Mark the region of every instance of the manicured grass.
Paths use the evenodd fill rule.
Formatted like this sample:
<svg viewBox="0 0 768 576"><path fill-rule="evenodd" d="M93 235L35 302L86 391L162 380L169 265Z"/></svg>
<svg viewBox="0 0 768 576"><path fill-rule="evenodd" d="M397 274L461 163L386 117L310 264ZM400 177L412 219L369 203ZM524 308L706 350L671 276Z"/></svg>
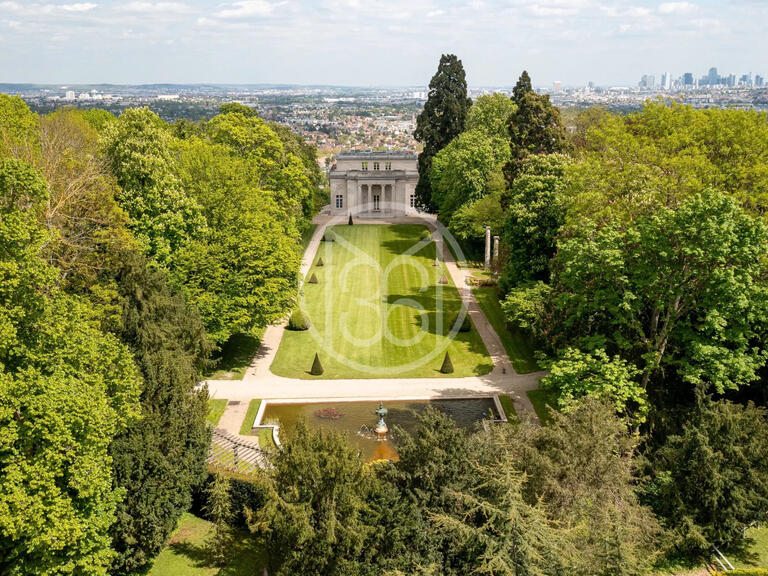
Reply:
<svg viewBox="0 0 768 576"><path fill-rule="evenodd" d="M261 333L257 336L249 334L235 334L223 345L217 359L216 368L213 372L206 374L207 378L217 380L241 380L245 373L259 347Z"/></svg>
<svg viewBox="0 0 768 576"><path fill-rule="evenodd" d="M473 287L473 293L484 313L501 340L516 372L522 374L533 372L539 369L534 357L534 348L525 334L520 330L508 327L504 313L499 302L495 287Z"/></svg>
<svg viewBox="0 0 768 576"><path fill-rule="evenodd" d="M306 249L317 227L317 224L311 224L309 228L302 234L301 243L303 250L307 250Z"/></svg>
<svg viewBox="0 0 768 576"><path fill-rule="evenodd" d="M206 540L210 537L213 525L209 522L186 512L182 517L178 527L167 546L160 552L148 574L154 576L252 576L261 572L266 563L264 551L257 547L253 536L245 531L236 531L233 545L228 555L229 563L225 566L220 568L212 565L206 547Z"/></svg>
<svg viewBox="0 0 768 576"><path fill-rule="evenodd" d="M506 395L500 395L499 398L500 403L504 411L505 415L510 423L518 421L518 416L516 411L514 407L514 403L510 397Z"/></svg>
<svg viewBox="0 0 768 576"><path fill-rule="evenodd" d="M252 399L249 404L249 406L245 417L241 425L240 434L245 435L251 434L252 427L259 410L261 403L261 399Z"/></svg>
<svg viewBox="0 0 768 576"><path fill-rule="evenodd" d="M227 403L227 399L208 399L208 407L207 420L214 426L218 425L218 423L226 407Z"/></svg>
<svg viewBox="0 0 768 576"><path fill-rule="evenodd" d="M312 324L312 329L302 332L286 332L270 370L277 375L305 379L316 378L309 374L315 353L319 353L325 373L318 378L459 377L486 374L492 369L492 363L476 329L450 337L450 323L461 308L459 293L450 281L445 285L438 283L445 271L443 266L434 266L435 247L433 242L420 242L419 235L426 227L418 225L359 225L331 227L337 241L321 243L318 255L326 264L322 267L313 266L307 276L317 275L318 284L304 284L300 305ZM444 375L439 372L446 348L449 352L454 368L454 374Z"/></svg>
<svg viewBox="0 0 768 576"><path fill-rule="evenodd" d="M257 430L257 434L260 447L265 450L276 450L277 448L276 444L275 444L271 429L263 428Z"/></svg>
<svg viewBox="0 0 768 576"><path fill-rule="evenodd" d="M556 400L552 392L546 390L539 389L526 392L534 407L534 409L541 423L545 424L551 422L552 418L548 408L548 406L556 410Z"/></svg>
<svg viewBox="0 0 768 576"><path fill-rule="evenodd" d="M760 528L755 527L747 529L747 537L751 540L743 553L735 554L726 553L735 568L751 568L755 567L768 568L768 526L764 525Z"/></svg>

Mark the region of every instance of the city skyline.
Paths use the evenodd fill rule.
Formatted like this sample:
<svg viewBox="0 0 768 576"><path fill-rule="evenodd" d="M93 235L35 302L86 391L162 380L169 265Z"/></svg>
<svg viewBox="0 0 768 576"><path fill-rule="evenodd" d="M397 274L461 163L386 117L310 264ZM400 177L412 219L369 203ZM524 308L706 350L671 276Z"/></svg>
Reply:
<svg viewBox="0 0 768 576"><path fill-rule="evenodd" d="M768 5L753 0L660 2L647 0L608 2L593 0L477 0L442 2L435 0L396 0L380 6L358 0L319 0L308 2L249 0L223 2L216 0L153 1L24 2L0 0L0 82L63 84L113 83L117 84L172 83L250 83L357 86L413 86L426 84L441 53L456 53L466 64L470 86L505 86L513 84L522 69L528 69L536 86L597 84L635 86L642 75L663 72L705 74L710 65L735 74L766 74L768 66L760 55L768 52L768 43L761 27L768 18Z"/></svg>

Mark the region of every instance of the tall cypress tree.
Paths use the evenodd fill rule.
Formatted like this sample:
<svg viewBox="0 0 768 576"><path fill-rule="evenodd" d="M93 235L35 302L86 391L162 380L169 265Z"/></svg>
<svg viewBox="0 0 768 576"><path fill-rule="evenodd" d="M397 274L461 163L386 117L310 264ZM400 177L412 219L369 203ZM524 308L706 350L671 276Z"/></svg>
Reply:
<svg viewBox="0 0 768 576"><path fill-rule="evenodd" d="M125 489L125 497L118 507L117 522L112 526L113 547L118 554L113 568L115 574L132 573L148 565L166 543L182 514L190 505L192 488L203 480L206 455L210 437L206 424L207 390L196 391L194 387L210 349L199 314L186 303L182 295L168 285L164 273L148 266L144 258L134 253L127 256L117 275L117 284L122 303L122 320L118 335L131 348L144 381L141 399L142 419L113 441L110 449L115 487Z"/></svg>
<svg viewBox="0 0 768 576"><path fill-rule="evenodd" d="M417 206L421 209L431 212L436 212L436 206L432 200L432 191L430 174L433 157L464 130L471 101L467 96L467 84L462 62L453 54L441 55L437 72L430 81L428 98L423 110L417 118L417 125L414 135L417 141L423 144L423 149L418 158L419 181L415 190Z"/></svg>
<svg viewBox="0 0 768 576"><path fill-rule="evenodd" d="M511 115L509 128L511 159L505 169L505 174L510 184L521 171L526 160L530 155L566 152L568 148L565 130L558 108L551 103L548 95L540 95L533 91L531 81L527 71L523 71L513 90L512 98L517 106L517 110Z"/></svg>

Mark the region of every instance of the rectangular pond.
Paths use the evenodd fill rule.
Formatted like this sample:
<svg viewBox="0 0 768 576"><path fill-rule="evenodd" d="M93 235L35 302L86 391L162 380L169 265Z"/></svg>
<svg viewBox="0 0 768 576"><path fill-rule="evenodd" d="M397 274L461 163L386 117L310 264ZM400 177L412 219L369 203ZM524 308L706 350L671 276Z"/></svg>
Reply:
<svg viewBox="0 0 768 576"><path fill-rule="evenodd" d="M259 425L279 424L279 434L282 441L290 437L297 421L302 418L312 428L345 432L360 450L364 460L396 459L397 438L392 433L395 425L411 433L415 432L418 425L416 415L430 405L450 416L460 427L472 429L484 419L499 419L499 414L494 397L482 398L384 401L384 406L388 411L385 420L389 428L388 440L377 440L373 431L379 418L374 412L379 406L378 402L339 401L303 403L267 403Z"/></svg>

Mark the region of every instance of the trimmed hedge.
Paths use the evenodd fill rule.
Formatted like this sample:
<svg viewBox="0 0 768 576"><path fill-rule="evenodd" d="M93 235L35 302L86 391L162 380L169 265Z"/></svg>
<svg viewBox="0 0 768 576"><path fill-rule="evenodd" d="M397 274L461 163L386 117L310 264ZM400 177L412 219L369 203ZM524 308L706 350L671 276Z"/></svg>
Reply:
<svg viewBox="0 0 768 576"><path fill-rule="evenodd" d="M291 315L288 322L287 329L294 331L303 331L308 330L310 326L310 322L306 315L300 310L295 310Z"/></svg>

